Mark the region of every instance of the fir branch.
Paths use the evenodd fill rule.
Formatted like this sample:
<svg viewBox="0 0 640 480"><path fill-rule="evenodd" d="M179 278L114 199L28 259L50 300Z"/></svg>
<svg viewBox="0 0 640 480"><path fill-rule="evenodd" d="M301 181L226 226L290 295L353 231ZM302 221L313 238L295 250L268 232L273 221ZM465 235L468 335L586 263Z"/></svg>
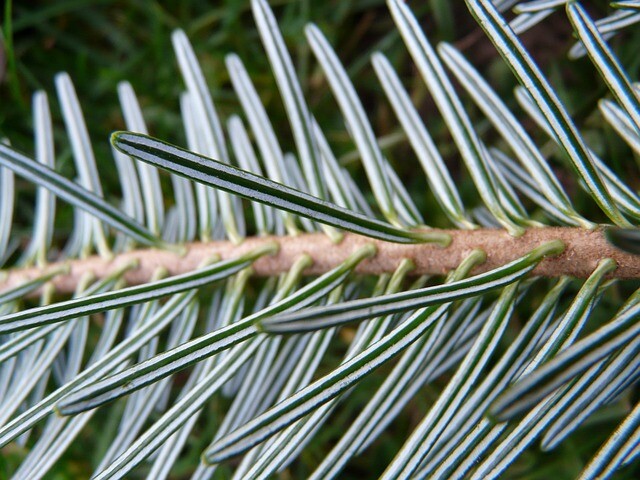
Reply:
<svg viewBox="0 0 640 480"><path fill-rule="evenodd" d="M565 252L557 257L544 260L531 274L548 277L571 276L585 279L591 274L601 259L610 258L616 262L618 268L609 276L621 279L640 278L640 256L625 252L613 246L606 240L603 229L592 230L564 227L529 228L521 237L513 237L502 229L450 230L436 230L452 237L451 246L444 248L431 244L399 244L372 239L353 234L346 234L341 242L336 244L325 234L306 234L278 237L272 236L247 238L240 246L229 241L196 242L186 245L184 254L158 249L139 249L123 253L112 259L97 256L53 263L44 268L32 267L11 269L5 272L5 278L0 283L0 293L16 288L60 268L65 267L49 282L58 293L74 292L81 278L88 273L99 279L106 278L125 265L135 262L137 266L124 273L123 278L130 286L149 282L158 268L163 268L172 276L196 270L204 258L217 255L223 260L234 259L262 245L273 243L279 244L279 253L258 259L252 267L255 275L268 277L287 272L301 255L308 254L314 262L303 272L308 275L323 274L344 262L354 251L368 243L376 245L377 253L373 258L363 261L356 269L357 273L378 275L393 272L403 259L411 259L415 265L412 275L433 275L444 274L456 268L471 250L480 249L486 252L487 260L473 271L478 273L499 267L522 256L544 242L560 239L566 246Z"/></svg>

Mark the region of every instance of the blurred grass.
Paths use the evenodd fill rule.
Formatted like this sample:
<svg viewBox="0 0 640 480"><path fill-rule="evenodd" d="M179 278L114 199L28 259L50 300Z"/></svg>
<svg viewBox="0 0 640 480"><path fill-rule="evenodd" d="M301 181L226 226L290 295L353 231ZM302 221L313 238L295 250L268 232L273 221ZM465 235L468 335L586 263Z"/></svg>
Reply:
<svg viewBox="0 0 640 480"><path fill-rule="evenodd" d="M182 88L169 37L175 28L184 29L194 46L222 118L239 111L224 64L225 54L235 52L241 57L262 98L285 148L293 147L285 114L251 17L249 2L236 0L171 2L123 0L6 1L2 21L2 54L0 64L0 138L7 138L20 150L33 154L30 96L39 88L49 93L54 119L58 169L71 177L74 173L69 148L54 91L53 78L57 72L69 71L81 102L106 191L116 199L119 191L108 142L109 132L124 127L115 88L120 81L129 80L137 93L152 134L184 145L177 100ZM293 57L310 105L336 151L361 186L366 181L334 101L304 42L303 26L310 21L317 23L337 50L363 100L377 134L387 142L386 151L422 212L440 212L432 193L426 193L426 183L387 103L368 63L371 51L383 50L399 72L454 175L469 208L477 197L468 175L462 170L451 138L408 57L382 0L271 0L285 38ZM569 63L563 56L572 42L567 20L561 12L522 37L584 129L592 147L637 187L629 148L605 125L596 109L596 101L607 91L587 59ZM459 46L515 110L519 111L511 95L515 80L480 32L460 1L410 1L432 43L447 40ZM573 478L597 445L604 440L619 417L620 411L594 419L588 430L589 443L583 442L584 429L558 451L545 454L532 449L511 468L509 479ZM405 415L376 442L369 454L355 459L343 478L361 478L384 468L437 395L431 387L413 401ZM282 478L304 478L327 452L328 445L342 433L342 426L357 414L383 377L384 368L352 393L352 401L340 406L333 421ZM99 433L114 429L113 420L97 414L95 420L49 475L50 479L83 478L90 474L96 460L85 455L89 444L98 452L106 448ZM227 408L222 400L209 404L207 419L194 436L190 456L178 462L176 478L187 478L198 455L214 432L216 413ZM611 42L633 78L638 78L640 29L634 29ZM25 181L19 185L18 222L28 234L33 206L33 187ZM0 479L13 471L25 452L13 447L0 455ZM483 137L490 141L499 140L468 99L464 101ZM570 174L562 176L579 209L592 212L591 201L580 194ZM433 226L447 225L441 213L433 213L426 221ZM597 16L605 13L606 1L591 2ZM535 137L553 153L548 140L531 127ZM619 478L633 478L637 472L626 470ZM62 219L63 228L71 228L71 219ZM218 478L226 478L229 472L221 468Z"/></svg>

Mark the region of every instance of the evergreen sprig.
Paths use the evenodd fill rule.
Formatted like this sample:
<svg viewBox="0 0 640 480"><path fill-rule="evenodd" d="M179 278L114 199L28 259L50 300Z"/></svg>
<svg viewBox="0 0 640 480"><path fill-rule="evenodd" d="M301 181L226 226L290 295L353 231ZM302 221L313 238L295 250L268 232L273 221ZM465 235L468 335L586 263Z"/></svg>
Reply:
<svg viewBox="0 0 640 480"><path fill-rule="evenodd" d="M308 447L321 444L322 455L303 474L315 479L338 478L359 453L366 455L404 409L411 408L421 419L406 437L396 428L397 445L380 472L378 462L368 461L367 475L385 478L499 478L526 452L559 450L607 412L620 424L598 448L584 447L580 479L632 476L640 451L640 412L633 391L640 372L640 290L631 291L640 275L640 199L636 187L591 148L586 134L518 36L562 7L578 41L568 54L588 57L608 92L598 105L603 119L636 156L640 154L640 88L608 40L640 21L640 1L611 2L612 13L595 22L581 3L563 0L465 0L466 5L519 83L514 98L550 142L544 146L510 99L498 94L465 55L450 42L433 47L410 7L400 0L387 0L389 14L461 157L453 169L389 59L379 51L371 56L373 70L415 158L409 172L423 171L440 213L421 212L419 195L404 184L377 137L364 103L322 27L306 25L306 39L361 160L368 187L361 188L334 153L321 117L316 118L268 1L251 0L253 16L291 128L293 152L272 123L241 57L230 53L225 64L242 113L222 121L186 33L178 29L171 38L185 87L179 103L187 145L151 137L132 85L124 82L117 88L126 129L110 136L121 196L117 207L100 176L84 117L69 75L57 75L56 88L78 178L71 180L56 170L52 117L45 92L33 95L35 159L18 151L6 140L0 147L0 442L6 452L12 444L27 447L19 464L7 474L17 479L45 478L74 442L80 442L97 411L116 428L90 430L102 449L92 478L167 478L195 448L198 460L187 468L196 480L229 475L228 459L244 455L232 464L234 478L268 478L295 464ZM30 240L21 241L16 199L25 181L37 188ZM58 198L73 210L73 231L60 242L55 229ZM202 417L214 415L215 432L197 429ZM537 477L546 475L541 453L535 453ZM476 106L488 123L477 125L470 103ZM564 165L551 165L549 156L556 148ZM569 171L577 181L570 189L562 179ZM189 444L192 436L203 437L207 447ZM425 225L434 218L445 219L439 229ZM225 398L224 408L208 409L217 398ZM461 188L459 168L471 179ZM510 6L517 15L506 21Z"/></svg>

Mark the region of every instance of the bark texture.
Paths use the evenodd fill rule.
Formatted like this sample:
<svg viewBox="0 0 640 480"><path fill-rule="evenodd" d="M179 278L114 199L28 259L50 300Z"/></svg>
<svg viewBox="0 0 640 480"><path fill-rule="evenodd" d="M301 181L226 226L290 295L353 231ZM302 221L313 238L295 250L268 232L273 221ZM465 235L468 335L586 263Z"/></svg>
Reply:
<svg viewBox="0 0 640 480"><path fill-rule="evenodd" d="M85 273L91 273L97 278L103 278L129 262L136 261L138 266L124 273L124 279L130 286L148 282L158 268L163 267L171 276L195 270L204 259L216 254L223 260L234 258L266 242L277 242L280 247L277 254L260 258L254 264L253 269L258 276L271 276L287 271L298 257L305 253L311 256L314 264L304 272L310 275L321 274L337 266L358 248L368 243L376 244L378 254L360 264L355 271L365 274L377 274L394 271L402 259L411 259L416 267L410 274L443 274L457 267L472 249L479 248L487 253L487 261L473 271L478 273L499 267L526 254L534 248L550 240L562 240L567 246L562 254L542 261L533 272L534 275L553 277L564 275L585 278L593 271L600 260L607 258L614 259L619 267L608 276L623 279L640 278L640 257L617 249L606 241L603 231L561 227L530 228L524 235L516 238L499 229L457 230L439 230L452 236L452 243L445 248L430 244L397 244L375 240L347 233L339 244L335 244L322 233L280 237L250 237L239 246L227 241L187 244L185 254L153 249L143 249L126 252L108 260L98 256L51 264L45 268L27 268L6 270L4 279L0 278L0 292L14 288L27 281L35 279L50 269L58 268L63 264L68 266L68 273L59 274L50 281L57 292L70 293L74 291L79 280Z"/></svg>

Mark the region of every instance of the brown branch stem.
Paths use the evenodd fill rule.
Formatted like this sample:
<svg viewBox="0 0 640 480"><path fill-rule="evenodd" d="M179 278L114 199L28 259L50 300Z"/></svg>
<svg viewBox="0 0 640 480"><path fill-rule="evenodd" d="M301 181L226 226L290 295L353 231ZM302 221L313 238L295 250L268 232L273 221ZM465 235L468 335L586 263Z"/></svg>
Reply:
<svg viewBox="0 0 640 480"><path fill-rule="evenodd" d="M0 278L0 292L14 288L64 264L68 266L67 273L57 275L50 282L59 293L72 293L83 275L90 272L97 278L103 278L130 262L135 261L138 266L124 273L124 280L130 285L149 282L157 269L163 267L171 276L195 270L204 259L216 254L223 260L234 258L267 242L276 241L280 246L278 254L261 258L254 263L253 270L258 276L270 276L288 271L299 256L305 253L311 256L314 264L304 272L310 275L321 274L337 266L359 247L367 243L374 243L378 254L358 265L357 272L365 274L392 273L404 258L412 259L416 267L411 273L415 275L430 274L443 274L457 267L472 249L479 248L487 253L487 261L473 271L478 273L501 266L524 255L544 242L557 239L565 242L566 248L561 255L544 260L533 270L534 275L553 277L562 276L587 277L602 258L613 258L619 267L609 276L623 279L640 277L640 257L617 249L606 241L602 230L559 227L529 228L524 235L514 238L503 230L491 229L465 230L441 230L452 236L451 246L444 248L431 244L398 244L374 240L353 234L346 234L340 243L335 244L324 234L304 234L296 236L247 238L240 246L226 241L187 244L185 254L155 249L139 249L120 254L109 260L97 256L51 264L44 268L19 268L6 270L4 279Z"/></svg>

